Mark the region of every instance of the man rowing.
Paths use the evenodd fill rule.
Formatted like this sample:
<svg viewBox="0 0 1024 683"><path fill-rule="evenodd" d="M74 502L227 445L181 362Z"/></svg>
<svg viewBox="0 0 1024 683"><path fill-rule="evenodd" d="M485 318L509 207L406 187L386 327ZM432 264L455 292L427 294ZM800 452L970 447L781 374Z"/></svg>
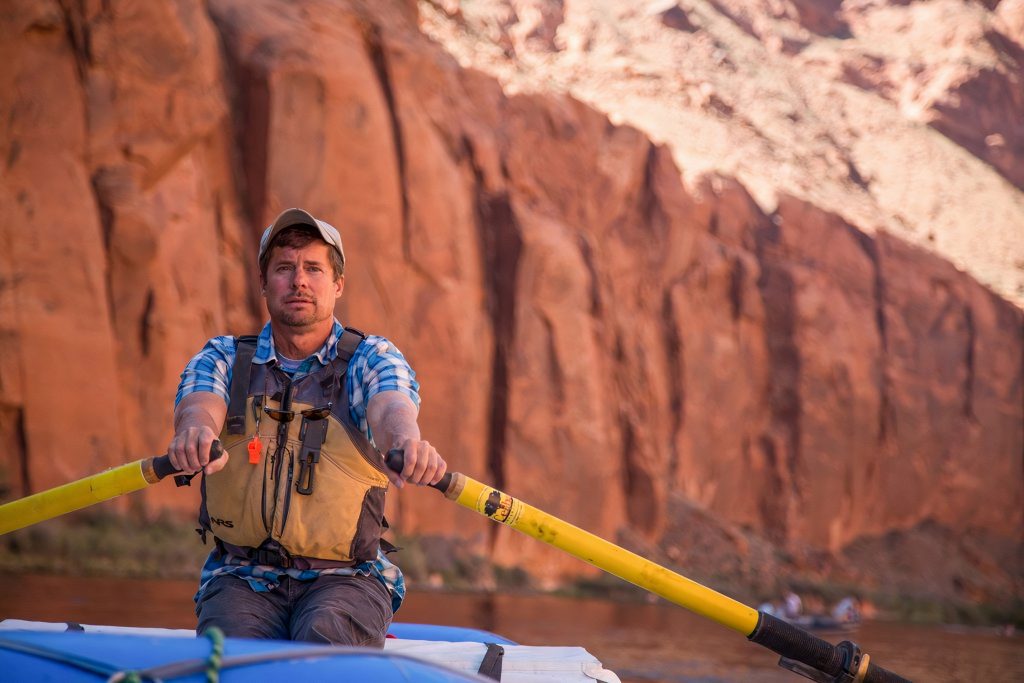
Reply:
<svg viewBox="0 0 1024 683"><path fill-rule="evenodd" d="M336 228L301 209L288 209L265 230L259 247L260 282L270 318L257 337L220 336L210 339L184 369L176 397L173 438L167 451L173 465L184 472L204 472L199 518L203 537L211 533L215 544L203 568L195 600L199 634L216 625L228 636L283 639L382 647L386 631L406 592L401 571L384 556L389 544L382 540L384 499L388 483L426 485L440 481L447 463L421 435L417 421L419 398L414 372L396 347L386 339L343 326L334 316L334 305L343 293L345 254ZM388 470L380 454L394 447L405 450L405 466L399 475ZM209 449L216 438L223 444L225 455L211 462Z"/></svg>

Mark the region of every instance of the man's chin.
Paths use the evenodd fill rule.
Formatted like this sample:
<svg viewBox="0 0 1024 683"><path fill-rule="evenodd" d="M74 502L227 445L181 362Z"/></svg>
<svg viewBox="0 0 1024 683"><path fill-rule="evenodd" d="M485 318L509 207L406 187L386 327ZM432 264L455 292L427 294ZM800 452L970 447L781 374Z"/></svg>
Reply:
<svg viewBox="0 0 1024 683"><path fill-rule="evenodd" d="M292 328L300 329L309 328L315 326L319 321L316 315L307 313L301 314L293 314L284 314L276 321L285 326Z"/></svg>

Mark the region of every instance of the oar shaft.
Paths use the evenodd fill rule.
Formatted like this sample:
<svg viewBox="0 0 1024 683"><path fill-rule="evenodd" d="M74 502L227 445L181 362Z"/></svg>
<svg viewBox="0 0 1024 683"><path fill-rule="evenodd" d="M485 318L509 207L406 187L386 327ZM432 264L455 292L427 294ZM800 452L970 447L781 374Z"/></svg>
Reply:
<svg viewBox="0 0 1024 683"><path fill-rule="evenodd" d="M152 474L152 466L146 467L154 458L147 458L130 463L63 485L22 498L0 506L0 535L8 533L69 512L75 511L120 495L141 489L156 481L147 479L146 469Z"/></svg>
<svg viewBox="0 0 1024 683"><path fill-rule="evenodd" d="M610 542L473 479L456 473L445 495L456 503L566 552L622 579L741 633L746 636L754 631L758 622L758 612L747 606Z"/></svg>
<svg viewBox="0 0 1024 683"><path fill-rule="evenodd" d="M910 683L905 679L876 665L853 643L845 641L836 646L771 615L762 613L674 572L462 474L448 472L437 484L430 484L456 503L564 551L599 568L744 635L750 640L781 654L780 665L813 680L861 683ZM391 470L402 472L404 464L404 451L397 449L388 452L384 461Z"/></svg>
<svg viewBox="0 0 1024 683"><path fill-rule="evenodd" d="M179 485L186 485L193 475L180 475L171 463L168 455L163 455L146 458L113 468L97 474L7 503L0 506L0 535L14 531L128 493L142 489L161 480L170 474L179 474ZM215 440L210 449L210 462L217 460L224 453L220 443Z"/></svg>

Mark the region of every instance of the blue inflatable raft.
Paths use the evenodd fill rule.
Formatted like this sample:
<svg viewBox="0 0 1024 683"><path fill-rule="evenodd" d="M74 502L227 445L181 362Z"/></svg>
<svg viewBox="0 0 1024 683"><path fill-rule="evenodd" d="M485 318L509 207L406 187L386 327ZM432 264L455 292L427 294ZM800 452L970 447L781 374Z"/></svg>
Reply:
<svg viewBox="0 0 1024 683"><path fill-rule="evenodd" d="M290 642L195 636L193 632L184 630L79 625L0 620L0 680L89 682L102 681L164 681L206 683L214 678L224 681L349 681L449 683L509 681L532 683L569 681L619 683L618 678L582 648L521 646L496 634L475 629L417 624L393 624L384 650Z"/></svg>

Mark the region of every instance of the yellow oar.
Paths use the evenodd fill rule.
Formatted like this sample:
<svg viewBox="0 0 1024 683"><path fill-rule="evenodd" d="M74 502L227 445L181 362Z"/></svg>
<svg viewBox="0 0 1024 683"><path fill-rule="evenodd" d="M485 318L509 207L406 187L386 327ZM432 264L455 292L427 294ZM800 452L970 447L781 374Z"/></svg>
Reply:
<svg viewBox="0 0 1024 683"><path fill-rule="evenodd" d="M599 537L460 473L448 473L433 487L458 504L568 553L605 571L745 635L751 641L769 648L782 656L780 665L813 680L840 683L907 683L906 679L873 664L856 644L846 641L833 645L777 617L754 609ZM404 465L404 452L392 449L386 456L387 466L400 473Z"/></svg>
<svg viewBox="0 0 1024 683"><path fill-rule="evenodd" d="M0 535L4 534L147 487L178 471L173 468L167 455L146 458L92 475L79 480L0 505ZM216 440L211 448L211 460L216 460L224 452ZM188 483L192 476L181 475L177 478L179 486Z"/></svg>

